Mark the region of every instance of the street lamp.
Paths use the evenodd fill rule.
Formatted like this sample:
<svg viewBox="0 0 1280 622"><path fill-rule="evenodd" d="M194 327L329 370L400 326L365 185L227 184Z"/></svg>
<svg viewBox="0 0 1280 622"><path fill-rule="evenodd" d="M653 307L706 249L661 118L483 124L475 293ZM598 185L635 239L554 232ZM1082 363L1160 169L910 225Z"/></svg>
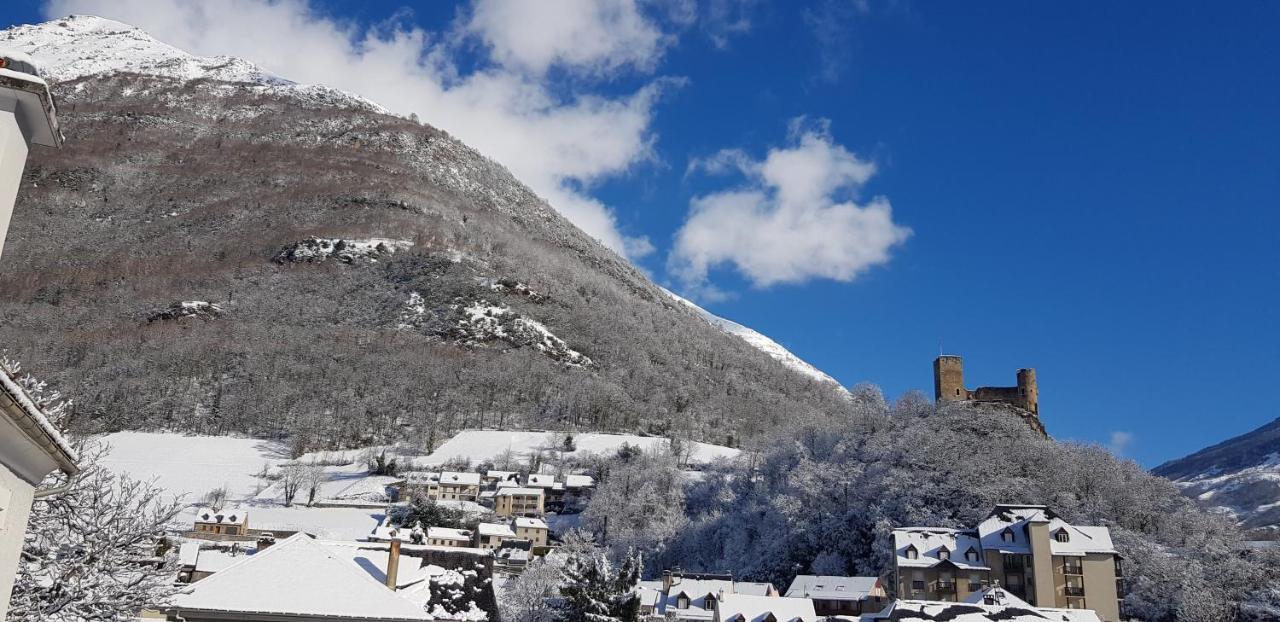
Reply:
<svg viewBox="0 0 1280 622"><path fill-rule="evenodd" d="M62 136L57 123L54 99L34 63L25 55L0 49L0 254L3 248L30 145L61 148Z"/></svg>

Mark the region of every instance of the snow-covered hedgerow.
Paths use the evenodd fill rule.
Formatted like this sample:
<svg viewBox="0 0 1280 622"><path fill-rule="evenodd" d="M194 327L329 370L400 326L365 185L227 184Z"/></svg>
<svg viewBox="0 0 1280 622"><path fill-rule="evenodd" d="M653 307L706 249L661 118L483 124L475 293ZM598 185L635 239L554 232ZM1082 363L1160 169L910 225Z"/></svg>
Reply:
<svg viewBox="0 0 1280 622"><path fill-rule="evenodd" d="M275 255L274 260L278 263L322 262L331 258L347 263L352 263L359 259L376 262L379 258L413 246L411 241L381 238L359 239L325 238L309 238L291 244L283 248Z"/></svg>

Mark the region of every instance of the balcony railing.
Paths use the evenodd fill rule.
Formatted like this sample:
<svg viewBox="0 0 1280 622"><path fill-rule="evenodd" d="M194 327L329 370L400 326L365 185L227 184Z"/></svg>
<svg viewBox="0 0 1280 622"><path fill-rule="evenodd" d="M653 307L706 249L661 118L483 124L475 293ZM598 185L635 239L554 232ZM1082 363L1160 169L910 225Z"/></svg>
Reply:
<svg viewBox="0 0 1280 622"><path fill-rule="evenodd" d="M1069 585L1064 587L1064 592L1066 596L1073 597L1081 597L1085 596L1085 591L1083 587L1079 586L1071 586Z"/></svg>
<svg viewBox="0 0 1280 622"><path fill-rule="evenodd" d="M1064 565L1064 573L1070 575L1083 575L1083 569L1082 564L1078 563L1068 563Z"/></svg>
<svg viewBox="0 0 1280 622"><path fill-rule="evenodd" d="M954 592L956 589L956 582L953 580L948 581L946 580L940 580L936 582L936 587L937 591L942 592Z"/></svg>

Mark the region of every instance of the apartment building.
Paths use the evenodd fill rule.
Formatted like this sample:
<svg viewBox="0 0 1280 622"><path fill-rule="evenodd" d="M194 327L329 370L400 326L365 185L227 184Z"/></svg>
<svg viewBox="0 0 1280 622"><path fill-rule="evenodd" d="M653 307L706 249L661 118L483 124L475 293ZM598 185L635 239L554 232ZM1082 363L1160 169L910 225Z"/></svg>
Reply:
<svg viewBox="0 0 1280 622"><path fill-rule="evenodd" d="M544 494L542 489L519 487L506 487L498 490L495 495L495 513L500 516L509 517L527 516L532 517L542 516L545 512L544 505Z"/></svg>
<svg viewBox="0 0 1280 622"><path fill-rule="evenodd" d="M517 538L522 539L529 540L534 547L545 547L548 542L548 537L549 529L547 523L540 519L536 518L528 518L523 517L515 519L515 533Z"/></svg>
<svg viewBox="0 0 1280 622"><path fill-rule="evenodd" d="M1120 621L1120 600L1123 594L1121 559L1113 545L1107 527L1070 525L1044 505L999 505L973 529L964 530L916 527L893 530L896 551L895 585L899 598L935 601L961 601L995 583L1036 607L1095 610L1103 622Z"/></svg>
<svg viewBox="0 0 1280 622"><path fill-rule="evenodd" d="M443 471L428 489L428 498L439 500L456 500L477 501L480 491L481 477L479 473L454 472Z"/></svg>

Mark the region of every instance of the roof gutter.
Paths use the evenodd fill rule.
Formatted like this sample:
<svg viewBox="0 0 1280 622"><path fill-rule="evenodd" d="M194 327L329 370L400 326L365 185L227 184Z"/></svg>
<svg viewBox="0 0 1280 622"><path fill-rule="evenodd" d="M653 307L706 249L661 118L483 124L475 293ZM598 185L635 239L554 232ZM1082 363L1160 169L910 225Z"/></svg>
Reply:
<svg viewBox="0 0 1280 622"><path fill-rule="evenodd" d="M62 471L69 475L76 475L80 470L75 457L64 448L62 442L48 429L48 423L41 420L36 413L32 413L24 403L30 401L23 396L15 394L10 385L17 386L5 371L0 370L0 375L5 376L0 383L0 407L9 412L15 410L22 414L14 420L18 427L22 429L28 437L52 457Z"/></svg>

